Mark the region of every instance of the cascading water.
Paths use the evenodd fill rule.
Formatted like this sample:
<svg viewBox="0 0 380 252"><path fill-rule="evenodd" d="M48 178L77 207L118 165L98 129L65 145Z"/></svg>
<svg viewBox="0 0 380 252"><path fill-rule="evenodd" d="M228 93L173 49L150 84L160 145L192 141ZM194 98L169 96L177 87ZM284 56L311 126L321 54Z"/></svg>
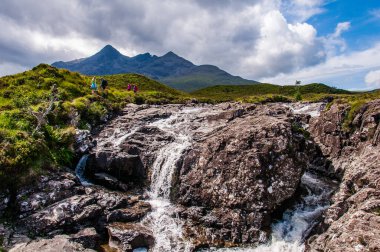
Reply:
<svg viewBox="0 0 380 252"><path fill-rule="evenodd" d="M318 223L318 219L322 213L329 205L329 201L331 194L335 188L335 185L330 181L325 181L317 176L310 173L305 173L301 179L301 187L307 190L307 194L302 197L297 204L284 212L282 220L272 225L272 234L271 241L267 244L259 246L255 248L237 248L211 249L207 251L229 252L231 251L240 252L300 252L304 251L304 247L303 243L305 239L310 233L313 227Z"/></svg>
<svg viewBox="0 0 380 252"><path fill-rule="evenodd" d="M86 166L86 163L88 158L88 154L86 154L82 156L77 165L75 169L76 176L77 176L81 183L81 184L85 186L92 185L85 177L84 175Z"/></svg>
<svg viewBox="0 0 380 252"><path fill-rule="evenodd" d="M149 194L151 199L150 202L154 210L144 219L143 224L149 227L152 231L156 241L153 251L191 251L191 243L185 240L182 233L182 224L180 219L172 214L175 206L171 204L169 199L173 173L178 162L187 148L191 146L192 137L189 128L191 119L195 116L199 109L185 109L165 119L159 120L150 124L150 126L156 126L162 131L174 138L174 141L161 148L158 153L152 168L151 185Z"/></svg>

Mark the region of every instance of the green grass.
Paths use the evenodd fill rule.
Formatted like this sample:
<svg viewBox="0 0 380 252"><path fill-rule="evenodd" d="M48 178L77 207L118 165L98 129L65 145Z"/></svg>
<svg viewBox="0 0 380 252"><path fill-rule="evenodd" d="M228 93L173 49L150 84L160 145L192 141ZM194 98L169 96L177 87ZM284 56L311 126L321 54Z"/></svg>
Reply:
<svg viewBox="0 0 380 252"><path fill-rule="evenodd" d="M226 85L220 85L206 88L190 93L195 97L201 99L212 99L218 101L233 101L258 102L265 101L276 96L280 96L290 100L294 100L298 90L302 100L308 100L313 101L324 98L331 95L347 94L351 94L351 92L345 90L333 88L323 84L314 83L297 87L298 86L282 86L270 84L239 85L238 86Z"/></svg>

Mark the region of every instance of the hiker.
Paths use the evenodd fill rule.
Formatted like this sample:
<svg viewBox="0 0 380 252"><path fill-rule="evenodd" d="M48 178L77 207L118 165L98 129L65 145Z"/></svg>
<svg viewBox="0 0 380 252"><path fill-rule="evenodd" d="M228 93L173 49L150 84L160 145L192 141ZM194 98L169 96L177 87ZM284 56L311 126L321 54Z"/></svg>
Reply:
<svg viewBox="0 0 380 252"><path fill-rule="evenodd" d="M127 87L127 91L131 91L131 84L129 83Z"/></svg>
<svg viewBox="0 0 380 252"><path fill-rule="evenodd" d="M107 80L106 80L102 78L101 81L101 87L104 92L106 88L107 88L108 84Z"/></svg>
<svg viewBox="0 0 380 252"><path fill-rule="evenodd" d="M93 77L91 83L91 87L90 87L92 91L93 96L97 91L96 77Z"/></svg>
<svg viewBox="0 0 380 252"><path fill-rule="evenodd" d="M108 85L108 84L107 80L106 80L102 78L101 81L102 97L106 98L108 94L107 90L106 89Z"/></svg>
<svg viewBox="0 0 380 252"><path fill-rule="evenodd" d="M135 84L133 89L134 93L136 93L138 90L137 84L136 86Z"/></svg>

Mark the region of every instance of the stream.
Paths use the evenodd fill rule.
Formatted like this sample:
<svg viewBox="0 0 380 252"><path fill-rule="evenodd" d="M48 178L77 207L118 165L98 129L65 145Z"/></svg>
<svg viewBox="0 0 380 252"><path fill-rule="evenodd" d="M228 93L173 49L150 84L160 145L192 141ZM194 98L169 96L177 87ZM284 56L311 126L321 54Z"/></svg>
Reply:
<svg viewBox="0 0 380 252"><path fill-rule="evenodd" d="M155 252L170 251L180 251L189 252L193 250L192 242L184 237L182 230L183 221L173 213L176 206L170 202L170 192L172 185L172 177L178 163L187 149L191 147L195 131L191 128L192 122L201 113L206 113L200 108L184 108L168 117L151 122L148 126L155 126L166 134L171 136L173 140L158 150L151 171L151 184L147 193L149 197L148 201L152 207L152 211L140 222L152 231L156 241L155 246L151 251ZM300 252L304 250L303 242L317 223L322 213L329 205L329 199L335 187L330 181L326 181L314 174L307 172L302 177L301 181L302 195L293 206L285 211L281 219L272 224L272 233L270 241L266 244L255 247L225 248L216 248L202 249L198 251L212 251L225 252L229 251L244 252L263 252L267 251L280 252ZM137 131L136 127L128 132L114 132L113 141L116 147ZM88 181L83 177L87 156L85 155L81 159L76 168L76 173L82 184L89 185ZM213 131L213 126L207 125L198 132L209 132ZM304 112L309 108L297 108L298 111ZM146 249L140 248L133 251L146 251ZM312 110L311 116L318 116Z"/></svg>
<svg viewBox="0 0 380 252"><path fill-rule="evenodd" d="M276 222L272 226L272 235L269 243L254 248L250 247L242 248L232 248L201 250L204 251L211 251L226 252L230 251L241 252L300 252L304 251L304 247L303 243L315 225L318 224L318 219L326 208L329 206L329 200L333 191L334 191L337 185L328 180L325 180L312 173L306 172L301 179L301 186L306 192L296 203L295 205L284 212L282 219Z"/></svg>

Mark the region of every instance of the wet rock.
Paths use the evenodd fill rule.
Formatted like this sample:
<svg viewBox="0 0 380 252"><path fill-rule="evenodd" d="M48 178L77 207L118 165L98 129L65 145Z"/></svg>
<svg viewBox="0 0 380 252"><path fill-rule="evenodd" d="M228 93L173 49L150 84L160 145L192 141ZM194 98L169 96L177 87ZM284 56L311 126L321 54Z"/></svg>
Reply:
<svg viewBox="0 0 380 252"><path fill-rule="evenodd" d="M75 225L90 219L97 217L101 214L102 210L101 206L94 204L96 203L96 199L87 195L76 195L56 203L27 217L26 219L22 221L31 232L42 233L47 233L59 228L73 229Z"/></svg>
<svg viewBox="0 0 380 252"><path fill-rule="evenodd" d="M351 133L343 132L342 127L343 119L342 115L348 109L344 106L334 106L312 122L311 129L312 136L322 147L322 153L331 158L333 168L341 180L340 186L333 196L331 206L325 211L323 220L316 234L309 238L306 247L307 251L380 251L380 243L378 238L380 234L380 217L379 213L380 205L380 163L377 131L379 127L380 109L380 100L375 100L364 105L359 111L351 125ZM331 122L334 126L330 130ZM326 129L327 126L328 130L321 131L320 129Z"/></svg>
<svg viewBox="0 0 380 252"><path fill-rule="evenodd" d="M218 246L245 243L259 242L261 236L267 236L266 232L270 230L270 216L285 200L291 198L295 192L302 175L312 158L310 154L314 149L312 142L307 142L302 134L292 127L293 118L288 109L281 106L272 105L270 106L258 106L249 112L245 112L244 116L234 118L227 123L225 127L196 142L185 156L176 181L176 185L173 190L173 196L178 203L192 208L182 213L190 220L187 224L187 235L197 240L198 245L213 245ZM196 211L194 207L204 207Z"/></svg>
<svg viewBox="0 0 380 252"><path fill-rule="evenodd" d="M146 172L138 155L132 155L123 152L119 153L112 152L106 151L99 151L94 154L89 156L86 167L86 173L89 174L95 173L104 172L108 173L120 180L124 182L135 181L143 181L146 177Z"/></svg>
<svg viewBox="0 0 380 252"><path fill-rule="evenodd" d="M107 188L114 190L126 191L128 190L128 186L124 183L121 182L116 178L108 174L104 173L96 173L94 174L95 180L95 182L100 185L104 186Z"/></svg>
<svg viewBox="0 0 380 252"><path fill-rule="evenodd" d="M71 172L67 172L63 171L46 175L40 177L35 186L29 186L20 190L16 198L16 204L18 207L19 213L19 217L22 218L28 215L33 212L41 209L51 204L76 194L83 194L84 192L83 188L78 181L75 176Z"/></svg>
<svg viewBox="0 0 380 252"><path fill-rule="evenodd" d="M143 218L147 213L151 211L151 207L149 203L145 202L137 202L133 207L121 209L118 209L111 212L109 214L107 217L107 221L110 222L128 222L137 221Z"/></svg>
<svg viewBox="0 0 380 252"><path fill-rule="evenodd" d="M75 234L70 236L70 240L81 244L86 248L96 249L97 248L99 244L100 238L99 234L96 232L95 228L86 228L82 230Z"/></svg>
<svg viewBox="0 0 380 252"><path fill-rule="evenodd" d="M139 224L114 223L113 223L107 226L109 237L109 246L117 251L133 251L133 249L141 247L150 248L154 247L154 240L152 232L143 226Z"/></svg>
<svg viewBox="0 0 380 252"><path fill-rule="evenodd" d="M9 250L9 252L37 252L35 251L44 252L58 251L73 252L94 252L95 250L85 248L79 243L71 241L70 237L66 235L60 235L50 239L42 239L26 243L21 243L16 245L16 246Z"/></svg>

